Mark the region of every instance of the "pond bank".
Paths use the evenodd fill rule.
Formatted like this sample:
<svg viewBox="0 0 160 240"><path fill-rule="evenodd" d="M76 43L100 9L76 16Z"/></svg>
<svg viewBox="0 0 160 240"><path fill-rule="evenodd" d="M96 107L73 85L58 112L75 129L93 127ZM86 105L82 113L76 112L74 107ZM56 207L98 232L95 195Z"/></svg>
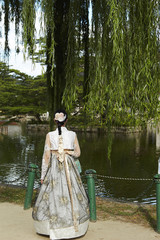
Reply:
<svg viewBox="0 0 160 240"><path fill-rule="evenodd" d="M110 132L115 133L138 133L142 131L143 130L142 127L111 127L111 128L109 131L107 127L89 127L91 126L84 127L69 125L68 123L68 129L70 129L77 132L81 131L81 132L98 133L106 133ZM26 127L28 131L49 131L49 125L47 124L33 124L27 123Z"/></svg>
<svg viewBox="0 0 160 240"><path fill-rule="evenodd" d="M86 126L79 122L75 123L76 122L72 123L72 119L67 125L69 129L76 131L95 133L109 133L107 132L116 133L138 133L144 131L144 129L155 127L154 120L148 122L148 123L145 128L140 126L112 126L109 130L107 126L95 125L89 126L87 123L87 126ZM31 115L25 114L19 114L21 115L13 116L0 116L0 125L4 123L5 124L14 122L26 124L27 130L40 131L49 131L49 126L48 117L42 115L39 122L36 117ZM160 123L159 121L157 124L158 126Z"/></svg>

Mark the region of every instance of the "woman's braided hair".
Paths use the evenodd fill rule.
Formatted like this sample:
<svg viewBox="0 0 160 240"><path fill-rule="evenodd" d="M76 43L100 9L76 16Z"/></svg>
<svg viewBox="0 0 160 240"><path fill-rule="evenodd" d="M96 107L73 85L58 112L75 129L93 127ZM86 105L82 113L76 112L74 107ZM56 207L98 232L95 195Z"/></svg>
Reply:
<svg viewBox="0 0 160 240"><path fill-rule="evenodd" d="M55 121L58 127L58 132L60 136L62 132L61 131L61 127L64 125L68 118L68 116L65 110L61 109L58 109L55 113L54 115L55 119Z"/></svg>

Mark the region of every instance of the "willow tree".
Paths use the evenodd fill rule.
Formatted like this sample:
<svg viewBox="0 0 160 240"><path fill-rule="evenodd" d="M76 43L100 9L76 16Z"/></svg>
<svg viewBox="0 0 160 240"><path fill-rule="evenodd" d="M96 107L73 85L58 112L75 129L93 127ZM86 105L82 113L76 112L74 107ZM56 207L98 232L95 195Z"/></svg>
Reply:
<svg viewBox="0 0 160 240"><path fill-rule="evenodd" d="M19 33L18 23L22 22L23 28L23 34L22 34L24 45L29 54L33 56L36 49L37 42L35 32L36 13L39 9L43 13L40 21L43 31L42 35L45 40L45 53L47 69L48 101L48 108L52 116L55 109L61 106L65 106L70 112L76 105L83 107L83 109L90 117L99 119L101 123L110 124L139 124L148 120L154 118L158 115L158 95L160 91L159 82L159 33L160 29L159 22L159 0L53 0L5 0L3 3L3 9L5 16L5 35L6 39L5 50L9 53L8 38L9 22L11 18L15 18L17 37ZM79 79L79 68L83 67L83 98L81 103L77 101L78 97ZM92 19L89 20L90 13L92 13Z"/></svg>
<svg viewBox="0 0 160 240"><path fill-rule="evenodd" d="M93 37L93 46L95 57L93 60L94 68L92 68L91 77L94 81L91 85L89 96L89 109L94 115L98 112L100 112L102 116L105 116L105 121L120 124L128 124L128 122L139 124L140 122L145 121L156 116L157 112L159 87L159 77L158 48L159 42L158 35L159 29L158 25L159 19L159 5L158 1L146 0L139 1L125 0L111 0L107 1L94 1L92 26L94 34Z"/></svg>

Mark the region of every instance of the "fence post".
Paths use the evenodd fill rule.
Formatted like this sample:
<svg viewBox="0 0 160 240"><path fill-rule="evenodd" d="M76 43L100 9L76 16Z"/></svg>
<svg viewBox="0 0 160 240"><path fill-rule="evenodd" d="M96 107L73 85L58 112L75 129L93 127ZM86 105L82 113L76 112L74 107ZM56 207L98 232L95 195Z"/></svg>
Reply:
<svg viewBox="0 0 160 240"><path fill-rule="evenodd" d="M154 177L154 180L156 184L156 205L157 219L157 232L160 233L160 174L156 174Z"/></svg>
<svg viewBox="0 0 160 240"><path fill-rule="evenodd" d="M92 169L90 169L85 171L85 175L87 180L88 191L89 201L90 217L90 221L95 222L96 220L96 203L95 188L95 187L96 171Z"/></svg>
<svg viewBox="0 0 160 240"><path fill-rule="evenodd" d="M33 192L34 183L36 171L38 168L39 167L35 164L31 164L33 163L29 164L29 172L28 177L27 188L25 198L24 206L24 210L29 209L31 206L31 204Z"/></svg>

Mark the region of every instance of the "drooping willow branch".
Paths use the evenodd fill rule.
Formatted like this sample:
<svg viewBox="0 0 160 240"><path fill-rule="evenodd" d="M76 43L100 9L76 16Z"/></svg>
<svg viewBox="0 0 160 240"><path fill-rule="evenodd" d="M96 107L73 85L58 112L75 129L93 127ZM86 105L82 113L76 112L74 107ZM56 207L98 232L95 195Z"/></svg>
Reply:
<svg viewBox="0 0 160 240"><path fill-rule="evenodd" d="M121 1L112 0L108 1L93 1L93 28L94 34L93 41L93 47L95 50L95 54L92 61L93 65L91 75L91 90L89 94L87 106L88 112L93 116L101 114L105 122L111 122L115 124L126 124L130 122L133 124L137 124L157 115L158 101L158 93L159 89L158 84L159 79L158 74L159 69L158 64L158 47L157 40L158 18L158 1L131 1L125 0Z"/></svg>
<svg viewBox="0 0 160 240"><path fill-rule="evenodd" d="M4 2L6 47L6 52L9 51L8 36L10 16L12 10L12 17L16 16L16 34L18 34L18 22L22 20L23 26L23 39L25 48L33 55L36 49L35 28L36 11L38 7L42 13L41 23L44 27L43 36L45 40L45 48L46 56L49 110L52 114L55 108L64 105L70 112L78 105L92 118L96 118L103 124L127 125L140 124L158 116L158 95L160 91L159 75L160 71L159 62L159 33L160 29L159 20L159 1L155 0L53 0L27 0L19 1L8 0ZM92 20L89 24L89 14L92 8ZM17 14L22 11L22 14Z"/></svg>

